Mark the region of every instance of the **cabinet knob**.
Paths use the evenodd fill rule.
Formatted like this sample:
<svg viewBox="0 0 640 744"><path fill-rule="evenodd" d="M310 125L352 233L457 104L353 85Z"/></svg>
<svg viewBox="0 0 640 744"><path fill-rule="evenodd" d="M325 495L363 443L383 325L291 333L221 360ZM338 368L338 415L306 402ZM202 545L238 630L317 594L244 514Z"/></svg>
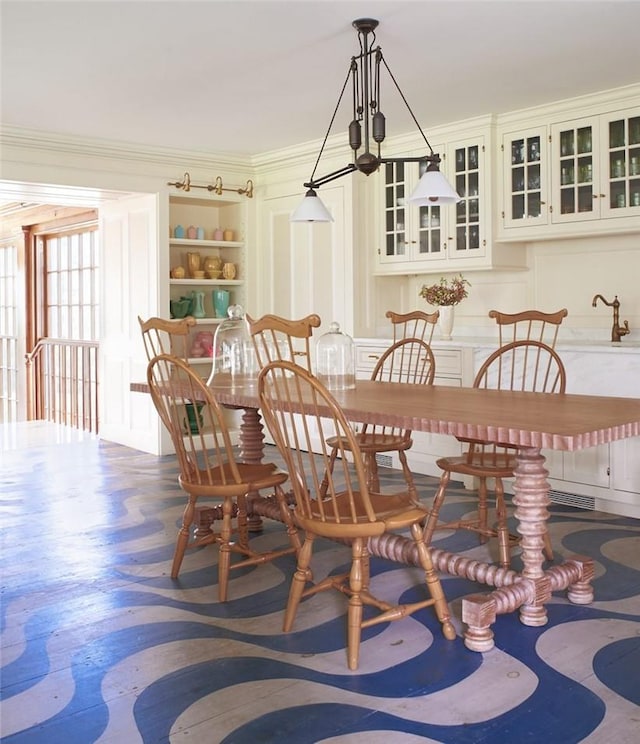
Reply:
<svg viewBox="0 0 640 744"><path fill-rule="evenodd" d="M369 354L368 357L370 359L378 360L380 357L379 355Z"/></svg>
<svg viewBox="0 0 640 744"><path fill-rule="evenodd" d="M546 202L544 201L540 201L540 205L546 205Z"/></svg>

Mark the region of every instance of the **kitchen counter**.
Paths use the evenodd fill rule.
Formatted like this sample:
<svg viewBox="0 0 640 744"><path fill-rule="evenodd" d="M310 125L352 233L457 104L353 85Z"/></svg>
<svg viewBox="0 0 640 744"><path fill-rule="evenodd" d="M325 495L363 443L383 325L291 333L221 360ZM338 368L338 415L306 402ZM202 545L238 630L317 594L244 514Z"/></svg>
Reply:
<svg viewBox="0 0 640 744"><path fill-rule="evenodd" d="M555 347L559 352L564 350L575 352L579 351L586 352L621 354L627 353L640 355L640 332L635 339L627 337L619 342L613 342L609 340L573 339L559 339ZM455 336L450 340L437 339L437 330L431 344L435 348L454 348L493 349L497 348L498 339L494 337L489 337L465 335ZM386 342L389 346L392 342L392 338L377 337L355 338L354 343L359 344L377 343Z"/></svg>

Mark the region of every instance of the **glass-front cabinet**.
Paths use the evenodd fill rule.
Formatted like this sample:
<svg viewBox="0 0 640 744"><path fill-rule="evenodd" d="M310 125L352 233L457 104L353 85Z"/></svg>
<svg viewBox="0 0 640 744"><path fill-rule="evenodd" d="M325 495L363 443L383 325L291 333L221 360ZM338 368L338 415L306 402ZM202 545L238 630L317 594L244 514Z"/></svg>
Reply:
<svg viewBox="0 0 640 744"><path fill-rule="evenodd" d="M557 124L552 127L553 193L553 208L552 221L557 223L628 216L635 213L640 214L640 110Z"/></svg>
<svg viewBox="0 0 640 744"><path fill-rule="evenodd" d="M505 227L516 227L523 224L530 225L546 224L548 220L548 133L545 127L504 135L502 145L504 169L505 198L502 216Z"/></svg>
<svg viewBox="0 0 640 744"><path fill-rule="evenodd" d="M407 199L427 167L422 163L386 163L384 169L384 246L380 256L380 263L422 260L432 256L440 257L444 249L441 206L412 206Z"/></svg>
<svg viewBox="0 0 640 744"><path fill-rule="evenodd" d="M434 148L442 157L441 170L460 196L460 201L453 205L415 206L409 203L409 197L427 166L415 163L386 163L380 172L382 199L382 244L378 248L378 264L380 273L403 273L419 271L461 271L468 268L486 268L488 237L490 233L489 175L487 166L484 137L480 136L449 144L444 148Z"/></svg>

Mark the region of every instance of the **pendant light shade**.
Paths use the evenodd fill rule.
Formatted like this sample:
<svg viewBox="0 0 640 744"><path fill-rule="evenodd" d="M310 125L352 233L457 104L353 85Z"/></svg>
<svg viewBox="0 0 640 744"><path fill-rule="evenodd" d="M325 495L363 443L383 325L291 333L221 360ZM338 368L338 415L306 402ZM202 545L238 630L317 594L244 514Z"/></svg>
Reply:
<svg viewBox="0 0 640 744"><path fill-rule="evenodd" d="M442 174L436 164L431 163L420 179L416 187L410 196L409 201L415 205L422 206L454 204L460 201L461 199Z"/></svg>
<svg viewBox="0 0 640 744"><path fill-rule="evenodd" d="M318 196L314 189L310 188L307 192L302 201L292 214L290 218L290 222L334 222L333 217L324 204Z"/></svg>

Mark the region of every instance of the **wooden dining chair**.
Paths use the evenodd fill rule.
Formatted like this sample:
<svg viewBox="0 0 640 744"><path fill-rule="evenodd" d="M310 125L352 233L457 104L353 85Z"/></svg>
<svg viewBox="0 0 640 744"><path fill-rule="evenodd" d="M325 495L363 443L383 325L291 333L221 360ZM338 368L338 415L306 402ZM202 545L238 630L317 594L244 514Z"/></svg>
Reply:
<svg viewBox="0 0 640 744"><path fill-rule="evenodd" d="M291 630L302 599L330 589L336 589L348 596L347 645L348 668L357 669L362 630L376 624L401 619L433 604L446 639L455 638L448 605L424 538L421 525L428 512L407 490L385 495L369 491L362 454L357 439L338 403L317 378L298 365L283 361L270 363L262 369L258 379L259 398L265 421L289 471L295 499L295 520L304 531L305 537L291 585L283 626L285 633ZM370 584L368 538L406 529L410 530L428 590L428 598L399 605L373 596ZM341 575L333 575L314 583L311 567L314 542L317 537L334 539L351 545L351 567ZM331 455L328 441L335 441L340 455L332 472L329 466ZM363 613L364 605L378 609L375 614ZM321 493L320 485L326 478L327 488Z"/></svg>
<svg viewBox="0 0 640 744"><path fill-rule="evenodd" d="M300 542L282 486L288 478L288 474L271 463L249 464L239 461L233 447L222 410L207 385L186 362L174 356L162 354L150 360L146 376L153 402L164 425L168 430L175 448L180 471L178 482L188 497L177 538L171 571L171 578L177 578L186 549L213 543L219 545L218 576L219 601L227 601L229 570L263 563L299 550ZM250 546L247 522L247 494L264 489L271 489L287 531L290 547L258 552ZM191 535L197 501L200 497L221 500L222 514L220 530L201 537ZM187 418L185 404L195 404L196 415ZM231 562L231 554L242 556L238 561ZM237 513L235 528L232 520Z"/></svg>
<svg viewBox="0 0 640 744"><path fill-rule="evenodd" d="M522 340L537 340L552 348L555 348L560 325L568 313L567 308L554 312L548 313L536 310L529 310L511 314L493 310L489 311L489 317L497 322L499 336L499 347L511 342Z"/></svg>
<svg viewBox="0 0 640 744"><path fill-rule="evenodd" d="M388 310L385 315L391 322L393 333L393 342L409 338L416 338L430 344L432 340L433 335L439 316L438 310L432 313L428 313L418 310L403 314Z"/></svg>
<svg viewBox="0 0 640 744"><path fill-rule="evenodd" d="M429 544L436 529L464 529L478 532L482 543L493 536L498 538L500 566L507 568L510 564L511 548L519 542L519 536L509 534L503 483L503 479L513 477L516 464L516 449L478 441L459 439L467 444L467 451L461 456L439 458L435 464L443 471L425 527L425 539ZM479 369L473 384L476 388L553 393L565 393L566 375L562 361L554 349L536 340L521 340L509 343L494 351ZM437 523L452 473L464 476L472 476L478 479L478 512L473 518ZM495 527L489 525L488 514L488 494L487 481L492 477L495 481ZM550 560L554 557L548 533L545 537L545 556Z"/></svg>
<svg viewBox="0 0 640 744"><path fill-rule="evenodd" d="M372 381L404 383L418 385L428 385L433 383L435 372L435 359L431 348L426 341L415 338L407 338L394 343L385 351L376 364L371 376ZM414 499L418 498L413 476L407 460L406 451L410 449L413 443L411 430L396 426L364 424L361 429L355 436L364 459L367 482L370 491L380 492L378 465L376 457L379 453L397 452L408 490ZM330 469L344 444L331 440L327 443L332 447L330 465Z"/></svg>
<svg viewBox="0 0 640 744"><path fill-rule="evenodd" d="M189 336L192 328L196 327L196 319L190 316L184 318L167 320L159 317L151 317L145 321L138 315L138 319L141 329L144 346L148 361L161 354L170 354L178 357L186 361L188 357L189 341Z"/></svg>
<svg viewBox="0 0 640 744"><path fill-rule="evenodd" d="M313 330L321 325L321 318L316 314L311 314L301 319L293 320L272 314L268 314L256 319L247 316L250 332L253 339L259 366L262 367L272 361L281 360L289 360L301 365L310 371L312 366L311 341Z"/></svg>

